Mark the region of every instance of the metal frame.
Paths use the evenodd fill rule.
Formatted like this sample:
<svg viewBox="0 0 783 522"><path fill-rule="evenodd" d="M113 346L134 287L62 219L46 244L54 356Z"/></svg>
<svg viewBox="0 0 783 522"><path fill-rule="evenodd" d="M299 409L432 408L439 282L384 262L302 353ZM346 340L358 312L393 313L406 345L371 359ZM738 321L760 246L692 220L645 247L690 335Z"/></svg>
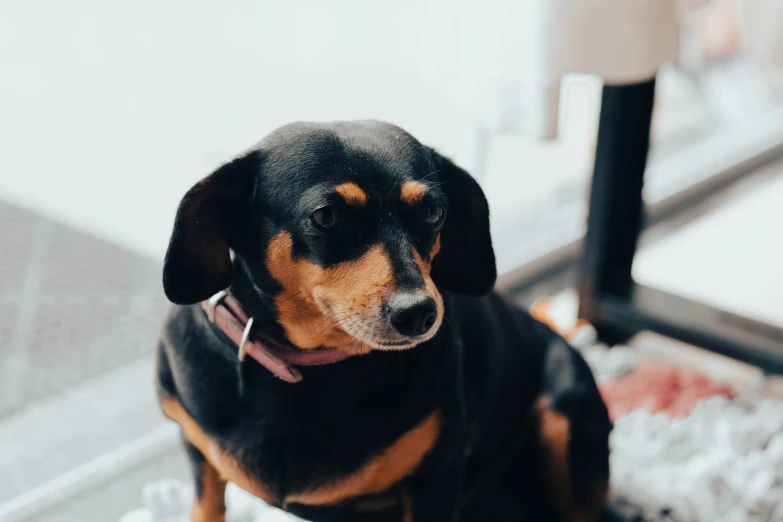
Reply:
<svg viewBox="0 0 783 522"><path fill-rule="evenodd" d="M653 80L630 85L604 86L586 232L583 248L579 294L579 315L595 324L601 338L609 343L622 342L640 330L650 330L754 364L768 371L783 373L783 329L635 283L632 278L631 271L640 231L644 225L643 183L648 151L655 84Z"/></svg>

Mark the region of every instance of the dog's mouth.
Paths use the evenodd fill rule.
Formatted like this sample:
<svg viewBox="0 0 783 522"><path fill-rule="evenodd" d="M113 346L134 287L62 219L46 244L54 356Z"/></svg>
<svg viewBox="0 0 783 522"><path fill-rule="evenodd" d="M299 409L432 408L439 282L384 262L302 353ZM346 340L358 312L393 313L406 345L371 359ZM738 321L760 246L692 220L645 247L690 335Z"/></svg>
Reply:
<svg viewBox="0 0 783 522"><path fill-rule="evenodd" d="M394 347L406 346L412 344L412 342L410 341L391 341L389 342L383 342L377 343L380 345L378 346L391 347L389 348Z"/></svg>
<svg viewBox="0 0 783 522"><path fill-rule="evenodd" d="M339 327L356 342L376 350L403 350L412 348L431 338L435 334L412 337L401 336L389 328L385 321L380 320L373 318L367 318L355 317L344 320Z"/></svg>
<svg viewBox="0 0 783 522"><path fill-rule="evenodd" d="M350 351L363 351L370 349L384 351L395 351L411 349L429 340L436 334L440 327L443 319L442 304L438 305L427 322L422 322L418 330L409 332L400 330L406 329L390 319L388 308L381 302L374 306L363 303L355 305L351 303L341 303L338 299L336 306L327 296L315 294L315 300L324 316L328 318L333 327L337 328L349 336L350 340L345 343L344 349ZM359 348L364 345L364 349Z"/></svg>
<svg viewBox="0 0 783 522"><path fill-rule="evenodd" d="M405 336L398 333L389 325L388 321L375 317L366 318L354 317L343 322L341 328L359 342L373 349L383 351L407 350L415 347L431 339L438 332L440 325L440 318L428 331L421 335Z"/></svg>
<svg viewBox="0 0 783 522"><path fill-rule="evenodd" d="M412 340L410 341L386 342L377 343L376 348L379 350L402 350L412 348L424 341L418 341Z"/></svg>

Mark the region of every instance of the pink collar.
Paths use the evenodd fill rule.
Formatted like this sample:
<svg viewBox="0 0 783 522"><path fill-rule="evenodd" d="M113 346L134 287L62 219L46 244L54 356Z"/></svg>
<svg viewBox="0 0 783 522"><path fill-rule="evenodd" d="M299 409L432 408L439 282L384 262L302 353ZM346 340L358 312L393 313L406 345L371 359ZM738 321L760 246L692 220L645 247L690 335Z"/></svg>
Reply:
<svg viewBox="0 0 783 522"><path fill-rule="evenodd" d="M351 354L335 349L302 350L281 344L268 338L263 342L257 339L250 339L253 325L253 318L249 316L237 299L227 291L222 291L201 303L210 321L219 327L238 347L238 357L241 363L247 354L275 375L286 382L295 383L301 381L303 377L295 366L318 366L332 364L351 357Z"/></svg>

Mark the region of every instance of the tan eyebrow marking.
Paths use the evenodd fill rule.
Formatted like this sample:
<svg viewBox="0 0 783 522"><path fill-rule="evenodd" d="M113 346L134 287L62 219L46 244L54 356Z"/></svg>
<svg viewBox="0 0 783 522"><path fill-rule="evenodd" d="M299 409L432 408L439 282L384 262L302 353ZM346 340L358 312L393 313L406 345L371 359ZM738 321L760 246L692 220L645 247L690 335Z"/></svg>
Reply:
<svg viewBox="0 0 783 522"><path fill-rule="evenodd" d="M414 205L423 199L427 191L427 185L418 181L407 181L402 184L400 196L402 201L409 205Z"/></svg>
<svg viewBox="0 0 783 522"><path fill-rule="evenodd" d="M346 182L334 187L335 190L344 200L348 205L364 206L367 201L367 194L356 184L352 182Z"/></svg>

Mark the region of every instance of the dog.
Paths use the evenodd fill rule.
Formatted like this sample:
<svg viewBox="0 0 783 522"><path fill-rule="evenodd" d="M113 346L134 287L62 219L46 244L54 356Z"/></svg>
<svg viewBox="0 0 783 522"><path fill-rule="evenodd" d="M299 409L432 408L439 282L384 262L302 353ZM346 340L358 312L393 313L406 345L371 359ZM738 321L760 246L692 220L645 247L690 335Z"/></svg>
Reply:
<svg viewBox="0 0 783 522"><path fill-rule="evenodd" d="M294 124L278 128L253 148L217 169L190 189L179 203L163 268L163 287L172 307L158 347L157 388L163 414L180 425L195 484L191 522L224 521L224 491L228 480L273 505L310 521L481 522L530 521L587 522L601 519L607 499L611 421L587 364L560 335L492 291L497 273L490 233L488 203L478 183L466 171L397 126L377 121Z"/></svg>

